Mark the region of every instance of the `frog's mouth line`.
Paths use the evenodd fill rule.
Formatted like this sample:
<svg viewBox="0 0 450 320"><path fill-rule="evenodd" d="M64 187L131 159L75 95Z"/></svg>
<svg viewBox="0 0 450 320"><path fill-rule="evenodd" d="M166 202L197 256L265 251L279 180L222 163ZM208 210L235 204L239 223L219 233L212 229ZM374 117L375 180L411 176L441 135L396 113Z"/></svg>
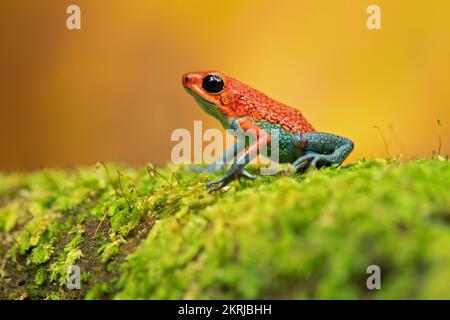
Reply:
<svg viewBox="0 0 450 320"><path fill-rule="evenodd" d="M217 117L217 115L216 113L218 112L216 106L211 102L201 97L192 90L189 88L185 87L186 91L194 97L197 102L198 102L204 111L213 116Z"/></svg>
<svg viewBox="0 0 450 320"><path fill-rule="evenodd" d="M194 91L187 87L184 87L187 92L194 97L197 102L205 112L212 116L220 121L225 128L227 128L230 126L229 122L224 115L222 115L216 106L216 105L209 101L201 97L194 92Z"/></svg>
<svg viewBox="0 0 450 320"><path fill-rule="evenodd" d="M207 100L202 97L201 97L192 90L190 88L186 87L185 86L185 90L197 100L200 102L205 103L211 106L211 107L215 107L215 105L211 102Z"/></svg>

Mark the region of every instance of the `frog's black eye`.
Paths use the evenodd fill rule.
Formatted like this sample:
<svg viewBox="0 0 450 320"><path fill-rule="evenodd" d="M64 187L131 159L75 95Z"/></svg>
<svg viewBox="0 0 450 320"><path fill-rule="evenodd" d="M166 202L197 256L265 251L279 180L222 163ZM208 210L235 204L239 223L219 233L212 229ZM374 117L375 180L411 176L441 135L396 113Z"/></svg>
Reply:
<svg viewBox="0 0 450 320"><path fill-rule="evenodd" d="M210 93L217 93L223 90L224 84L223 80L218 75L212 74L207 76L203 79L202 85L203 89Z"/></svg>

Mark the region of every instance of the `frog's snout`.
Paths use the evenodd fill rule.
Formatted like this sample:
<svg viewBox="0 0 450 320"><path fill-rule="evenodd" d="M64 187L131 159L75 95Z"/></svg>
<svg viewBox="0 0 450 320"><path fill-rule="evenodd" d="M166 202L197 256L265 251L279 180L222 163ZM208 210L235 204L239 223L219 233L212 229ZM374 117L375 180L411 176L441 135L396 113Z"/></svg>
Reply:
<svg viewBox="0 0 450 320"><path fill-rule="evenodd" d="M191 88L195 86L197 87L201 87L201 83L204 76L202 72L187 72L189 73L184 73L182 76L182 83L184 87L186 87Z"/></svg>
<svg viewBox="0 0 450 320"><path fill-rule="evenodd" d="M190 74L185 73L187 74L183 74L182 77L182 82L183 86L187 86L189 83L191 79L189 75Z"/></svg>

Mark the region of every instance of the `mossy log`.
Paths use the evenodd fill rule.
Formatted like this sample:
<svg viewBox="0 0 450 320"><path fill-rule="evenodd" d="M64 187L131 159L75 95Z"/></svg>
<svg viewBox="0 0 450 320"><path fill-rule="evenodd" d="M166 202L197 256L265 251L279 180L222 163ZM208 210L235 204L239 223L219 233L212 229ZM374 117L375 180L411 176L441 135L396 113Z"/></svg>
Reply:
<svg viewBox="0 0 450 320"><path fill-rule="evenodd" d="M400 163L395 159L362 160L344 167L313 170L301 175L296 174L259 177L254 181L233 182L228 190L211 194L206 193L205 182L219 175L188 173L181 167L171 166L155 170L150 166L139 168L113 165L79 168L71 170L43 170L32 173L0 174L0 299L191 299L230 298L319 299L450 298L450 161L437 158ZM378 265L381 269L381 290L369 290L366 285L368 265ZM81 288L70 290L67 285L68 271L73 264L79 267Z"/></svg>

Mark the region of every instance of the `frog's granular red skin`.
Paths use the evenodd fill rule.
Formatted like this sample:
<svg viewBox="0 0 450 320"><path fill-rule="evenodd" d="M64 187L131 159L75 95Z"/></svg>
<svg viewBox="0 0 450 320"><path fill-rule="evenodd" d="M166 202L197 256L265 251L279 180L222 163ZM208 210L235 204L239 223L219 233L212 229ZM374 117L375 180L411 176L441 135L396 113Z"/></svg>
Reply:
<svg viewBox="0 0 450 320"><path fill-rule="evenodd" d="M232 78L226 77L226 86L220 94L219 98L224 107L220 109L225 115L231 118L242 117L246 116L251 118L255 122L265 120L273 124L279 124L285 130L292 133L296 133L315 132L315 130L309 122L304 117L300 111L283 104L272 99L255 89Z"/></svg>

